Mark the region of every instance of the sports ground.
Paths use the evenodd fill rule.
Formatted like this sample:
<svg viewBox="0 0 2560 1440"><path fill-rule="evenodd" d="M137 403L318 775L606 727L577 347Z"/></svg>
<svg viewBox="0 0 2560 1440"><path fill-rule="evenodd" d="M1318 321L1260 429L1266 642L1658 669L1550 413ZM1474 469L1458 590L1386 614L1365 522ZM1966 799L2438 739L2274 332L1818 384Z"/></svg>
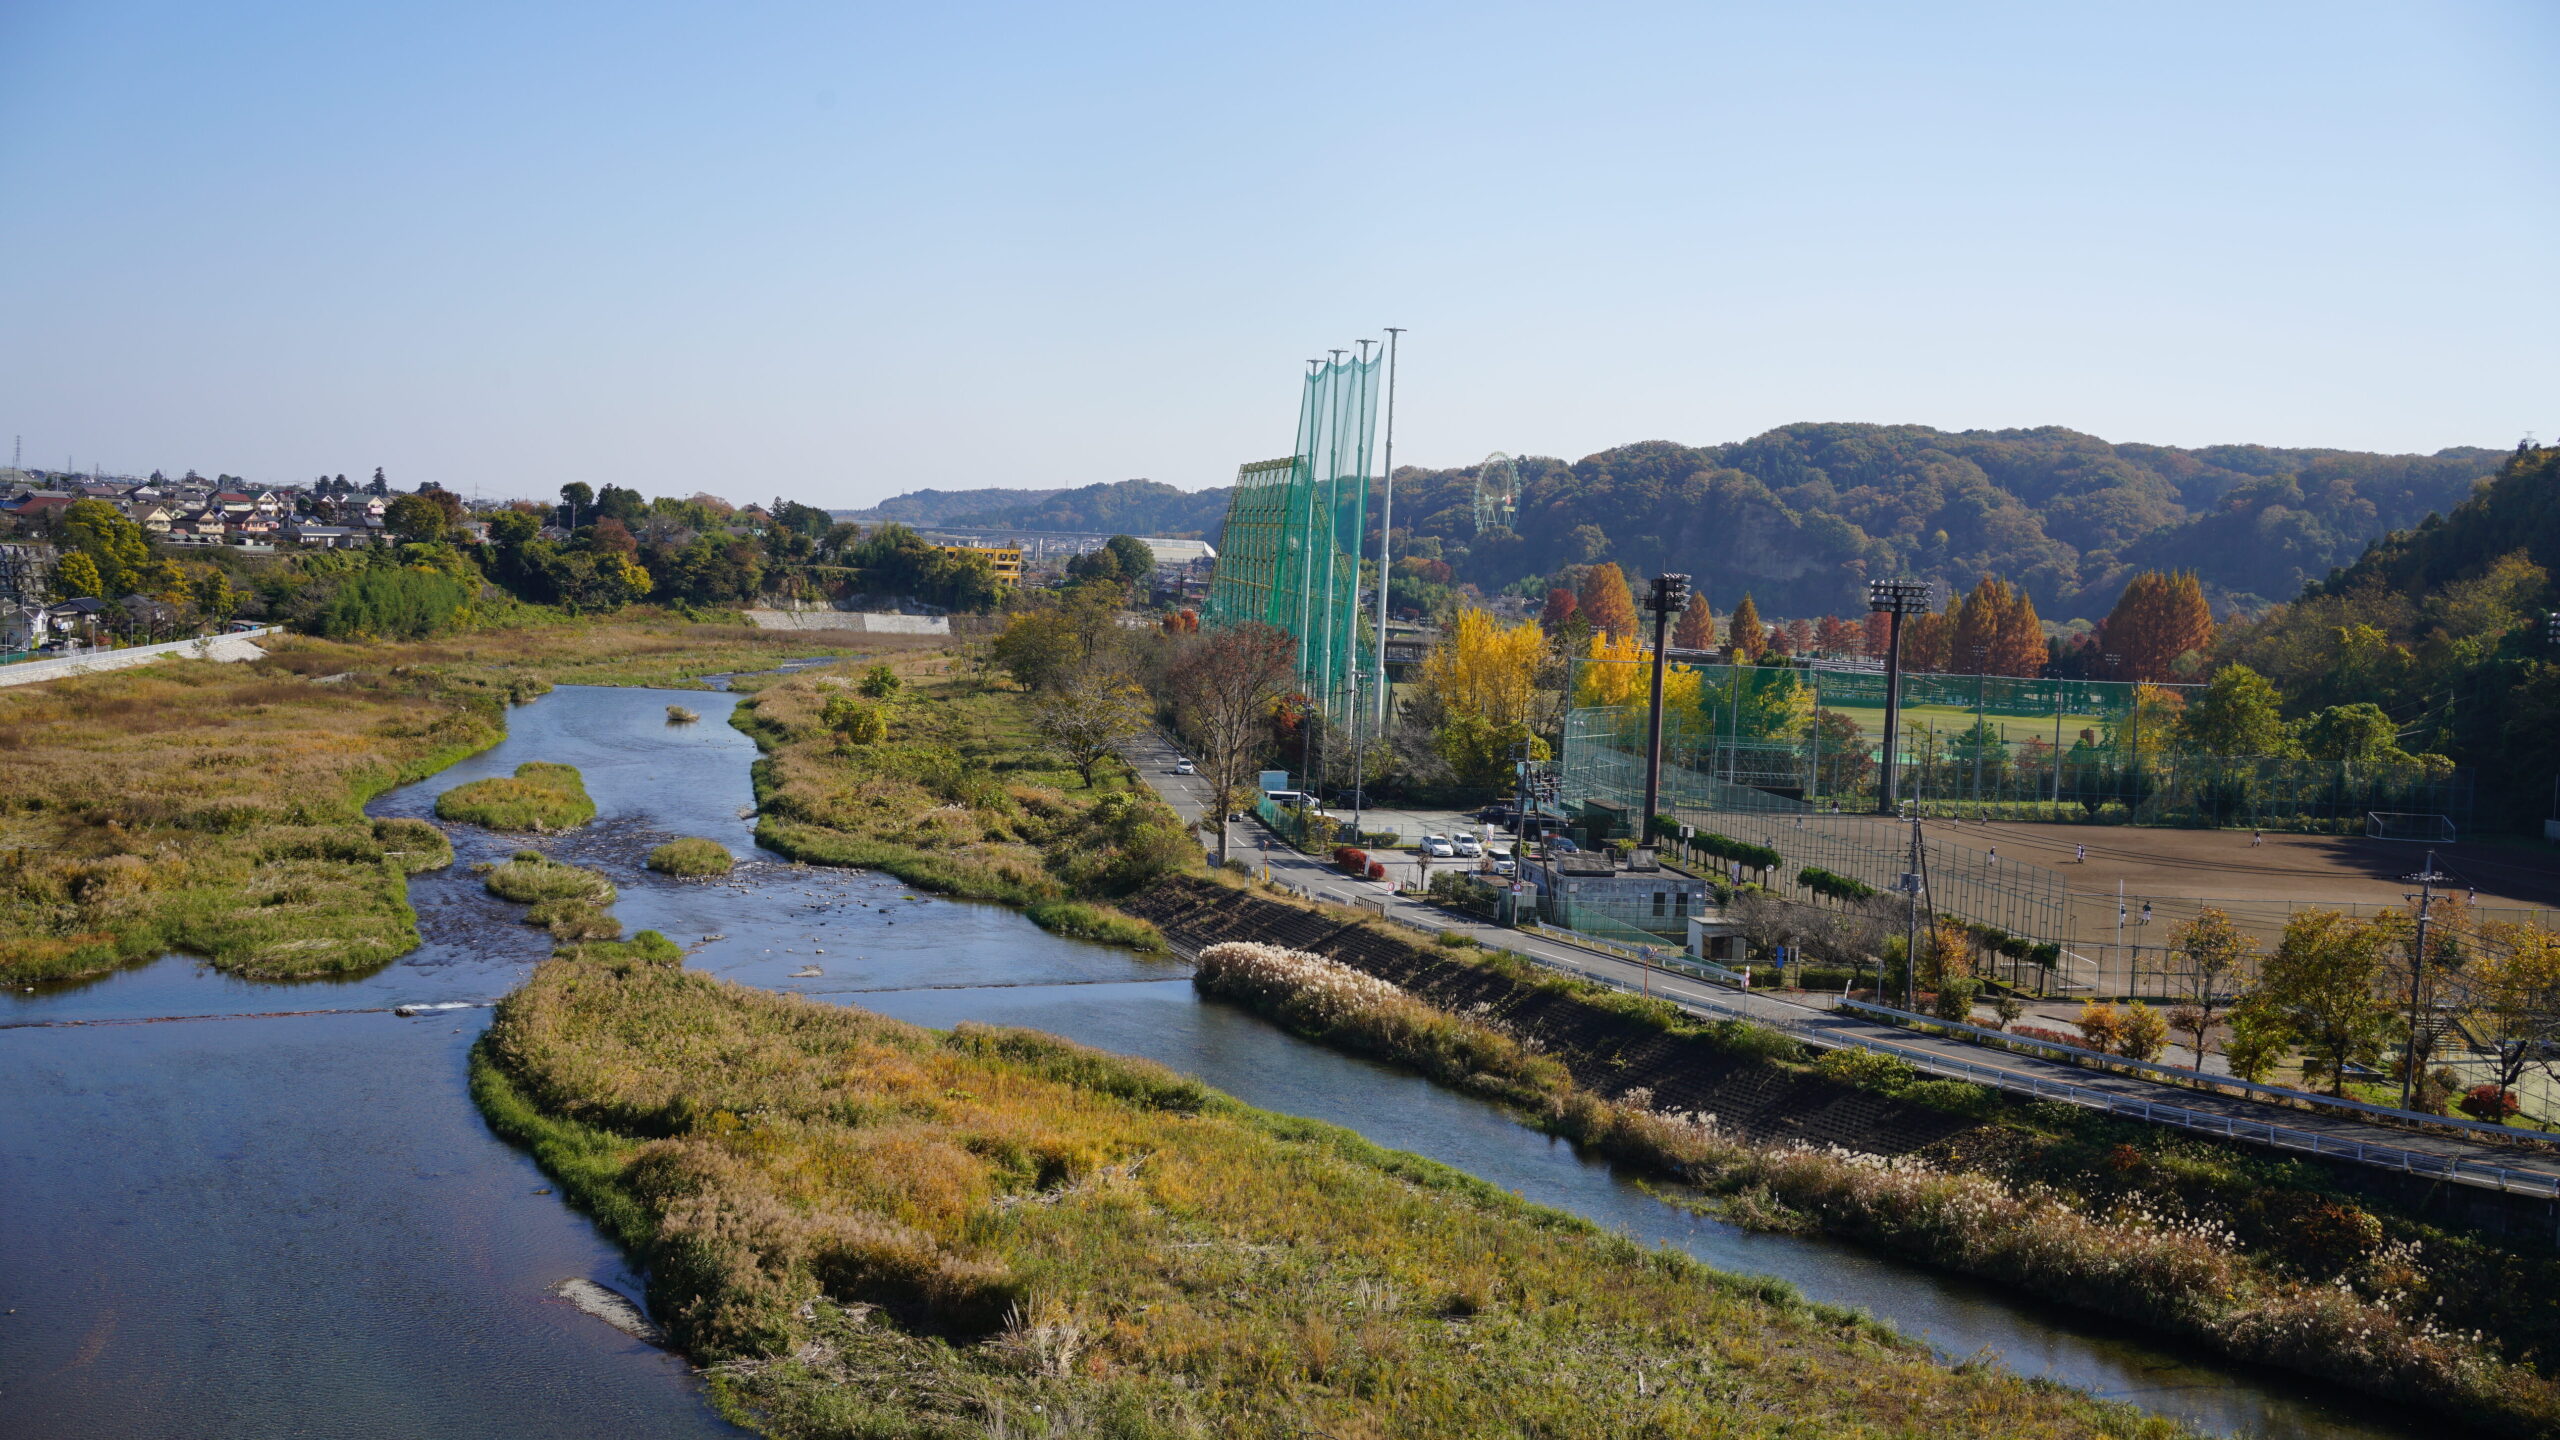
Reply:
<svg viewBox="0 0 2560 1440"><path fill-rule="evenodd" d="M2433 846L2348 836L2266 833L2261 844L2247 831L2024 823L1929 821L1928 836L2055 869L2070 891L2114 893L2121 881L2127 896L2286 902L2395 905L2416 888L2401 878L2420 869L2432 847L2439 872L2454 876L2453 891L2476 892L2481 905L2560 908L2560 848L2523 840ZM2077 846L2087 846L2086 863L2074 861Z"/></svg>

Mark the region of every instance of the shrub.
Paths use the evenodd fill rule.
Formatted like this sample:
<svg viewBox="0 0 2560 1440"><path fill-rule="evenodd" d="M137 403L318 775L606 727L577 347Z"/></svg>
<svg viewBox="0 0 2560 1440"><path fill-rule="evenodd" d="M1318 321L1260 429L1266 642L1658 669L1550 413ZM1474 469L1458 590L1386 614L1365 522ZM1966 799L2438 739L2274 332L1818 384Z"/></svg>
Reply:
<svg viewBox="0 0 2560 1440"><path fill-rule="evenodd" d="M2085 1003L2075 1022L2081 1037L2077 1043L2084 1048L2107 1054L2116 1054L2122 1042L2124 1017L2111 1003L2091 1000Z"/></svg>
<svg viewBox="0 0 2560 1440"><path fill-rule="evenodd" d="M478 824L493 830L542 833L572 829L593 819L597 811L575 767L544 762L528 762L517 767L512 777L491 777L454 787L439 796L435 808L439 818Z"/></svg>
<svg viewBox="0 0 2560 1440"><path fill-rule="evenodd" d="M1692 842L1695 847L1708 854L1741 864L1749 869L1768 870L1781 866L1784 857L1774 849L1711 832L1699 832Z"/></svg>
<svg viewBox="0 0 2560 1440"><path fill-rule="evenodd" d="M619 921L584 898L545 899L532 905L524 917L527 923L545 928L555 941L566 943L596 940L615 940L622 937Z"/></svg>
<svg viewBox="0 0 2560 1440"><path fill-rule="evenodd" d="M1373 881L1384 880L1387 872L1385 866L1380 862L1373 861L1368 864L1366 872L1368 878Z"/></svg>
<svg viewBox="0 0 2560 1440"><path fill-rule="evenodd" d="M1969 978L1950 978L1942 984L1933 1001L1932 1012L1937 1018L1956 1023L1970 1023L1973 1000L1980 987L1980 982Z"/></svg>
<svg viewBox="0 0 2560 1440"><path fill-rule="evenodd" d="M1875 889L1851 877L1840 875L1822 868L1808 866L1799 871L1796 878L1798 884L1828 898L1844 901L1852 901L1871 897L1878 893Z"/></svg>
<svg viewBox="0 0 2560 1440"><path fill-rule="evenodd" d="M451 865L455 856L450 841L441 829L426 821L412 818L386 818L373 821L371 827L372 839L383 848L384 858L393 862L405 873L414 874Z"/></svg>
<svg viewBox="0 0 2560 1440"><path fill-rule="evenodd" d="M1840 990L1852 985L1859 977L1859 973L1850 969L1834 967L1805 967L1798 972L1798 984L1806 990Z"/></svg>
<svg viewBox="0 0 2560 1440"><path fill-rule="evenodd" d="M698 712L681 705L671 704L666 707L667 720L671 724L688 724L698 722L701 718Z"/></svg>
<svg viewBox="0 0 2560 1440"><path fill-rule="evenodd" d="M524 904L553 900L576 900L599 906L613 903L617 890L602 874L551 859L540 852L519 850L509 861L492 869L483 879L488 890L504 899Z"/></svg>
<svg viewBox="0 0 2560 1440"><path fill-rule="evenodd" d="M2516 1096L2510 1091L2494 1083L2483 1083L2466 1091L2456 1105L2468 1117L2488 1123L2504 1124L2519 1113L2520 1105Z"/></svg>
<svg viewBox="0 0 2560 1440"><path fill-rule="evenodd" d="M2084 1035L2071 1034L2037 1026L2015 1025L2010 1028L2010 1033L2021 1037L2081 1048L2088 1048Z"/></svg>
<svg viewBox="0 0 2560 1440"><path fill-rule="evenodd" d="M1429 893L1435 899L1463 913L1488 919L1498 915L1499 893L1494 886L1463 873L1447 872L1432 876Z"/></svg>
<svg viewBox="0 0 2560 1440"><path fill-rule="evenodd" d="M418 639L452 629L473 599L475 586L445 572L402 567L384 566L363 570L333 582L323 582L327 592L313 610L307 627L316 634L335 637L353 636L390 639Z"/></svg>
<svg viewBox="0 0 2560 1440"><path fill-rule="evenodd" d="M2142 1061L2155 1061L2165 1048L2168 1035L2167 1021L2161 1013L2139 1000L2134 1000L2123 1011L2116 1052L2127 1058Z"/></svg>
<svg viewBox="0 0 2560 1440"><path fill-rule="evenodd" d="M1098 943L1121 945L1146 953L1157 953L1167 949L1162 935L1152 923L1105 905L1073 900L1050 900L1030 905L1024 913L1036 924L1054 933Z"/></svg>
<svg viewBox="0 0 2560 1440"><path fill-rule="evenodd" d="M1895 1056L1843 1046L1825 1053L1816 1063L1816 1070L1827 1078L1862 1089L1890 1095L1898 1094L1917 1079L1917 1072L1906 1062Z"/></svg>
<svg viewBox="0 0 2560 1440"><path fill-rule="evenodd" d="M846 745L857 746L877 745L888 738L887 716L879 704L840 693L828 697L822 712L822 719L828 728L836 732Z"/></svg>
<svg viewBox="0 0 2560 1440"><path fill-rule="evenodd" d="M656 930L644 930L627 941L594 941L564 946L554 952L557 958L613 963L620 967L639 965L676 967L682 964L683 949Z"/></svg>
<svg viewBox="0 0 2560 1440"><path fill-rule="evenodd" d="M685 837L655 847L647 856L646 867L663 873L684 877L697 877L728 874L735 864L732 855L717 842L697 837Z"/></svg>
<svg viewBox="0 0 2560 1440"><path fill-rule="evenodd" d="M1334 848L1333 859L1344 872L1357 876L1365 873L1370 861L1366 851L1347 845Z"/></svg>

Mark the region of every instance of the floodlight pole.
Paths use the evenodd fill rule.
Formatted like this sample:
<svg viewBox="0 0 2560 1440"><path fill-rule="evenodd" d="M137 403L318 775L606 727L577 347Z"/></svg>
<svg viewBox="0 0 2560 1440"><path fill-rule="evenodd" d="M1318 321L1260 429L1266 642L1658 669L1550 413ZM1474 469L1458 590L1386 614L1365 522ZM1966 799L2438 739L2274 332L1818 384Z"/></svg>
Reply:
<svg viewBox="0 0 2560 1440"><path fill-rule="evenodd" d="M1638 828L1639 845L1651 843L1651 829L1659 801L1664 686L1669 614L1687 602L1689 578L1686 574L1668 573L1653 577L1647 603L1655 612L1654 641L1650 673L1650 697L1647 728L1647 763L1642 812Z"/></svg>
<svg viewBox="0 0 2560 1440"><path fill-rule="evenodd" d="M2435 851L2429 849L2422 872L2402 878L2421 883L2416 931L2411 960L2412 975L2409 1000L2408 1033L2404 1046L2401 1109L2411 1108L2417 1074L2419 1019L2433 884L2448 878L2435 870Z"/></svg>
<svg viewBox="0 0 2560 1440"><path fill-rule="evenodd" d="M1354 580L1350 621L1350 760L1353 819L1353 843L1358 845L1364 821L1365 791L1362 724L1364 717L1361 690L1361 659L1356 633L1358 610L1356 581L1359 550L1365 547L1365 536L1355 537ZM1382 622L1386 575L1385 554L1386 539L1382 528L1380 573ZM1363 339L1358 342L1361 350L1361 364L1364 369L1370 364L1369 350L1374 341ZM1364 513L1366 484L1365 468L1366 452L1364 444L1361 457L1363 472L1361 483ZM1383 682L1383 650L1381 646L1381 678Z"/></svg>
<svg viewBox="0 0 2560 1440"><path fill-rule="evenodd" d="M1885 779L1876 813L1891 817L1899 812L1898 735L1901 671L1900 649L1904 616L1915 598L1925 594L1927 582L1904 580L1880 580L1869 582L1870 609L1889 614L1885 732L1881 754Z"/></svg>
<svg viewBox="0 0 2560 1440"><path fill-rule="evenodd" d="M1388 371L1384 434L1383 489L1380 552L1380 584L1378 610L1377 660L1380 689L1378 708L1378 735L1382 740L1391 718L1391 693L1386 670L1389 574L1393 495L1393 453L1398 347L1402 327L1385 327L1388 337Z"/></svg>

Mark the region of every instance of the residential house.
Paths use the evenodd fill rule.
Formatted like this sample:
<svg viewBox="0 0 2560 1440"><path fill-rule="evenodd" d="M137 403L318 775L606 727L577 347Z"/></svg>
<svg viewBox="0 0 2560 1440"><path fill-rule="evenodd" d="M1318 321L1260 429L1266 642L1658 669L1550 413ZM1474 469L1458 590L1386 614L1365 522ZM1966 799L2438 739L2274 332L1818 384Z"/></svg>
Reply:
<svg viewBox="0 0 2560 1440"><path fill-rule="evenodd" d="M173 506L147 501L137 506L132 513L132 517L145 532L156 538L167 535L178 514Z"/></svg>
<svg viewBox="0 0 2560 1440"><path fill-rule="evenodd" d="M289 537L306 546L317 548L354 548L370 543L368 535L361 528L312 524L301 524L290 528Z"/></svg>
<svg viewBox="0 0 2560 1440"><path fill-rule="evenodd" d="M79 597L54 604L47 609L48 621L56 632L66 639L87 643L96 643L106 634L105 616L110 607L108 602L92 597Z"/></svg>
<svg viewBox="0 0 2560 1440"><path fill-rule="evenodd" d="M35 650L45 644L50 636L52 627L47 609L39 604L0 604L0 652L17 653Z"/></svg>

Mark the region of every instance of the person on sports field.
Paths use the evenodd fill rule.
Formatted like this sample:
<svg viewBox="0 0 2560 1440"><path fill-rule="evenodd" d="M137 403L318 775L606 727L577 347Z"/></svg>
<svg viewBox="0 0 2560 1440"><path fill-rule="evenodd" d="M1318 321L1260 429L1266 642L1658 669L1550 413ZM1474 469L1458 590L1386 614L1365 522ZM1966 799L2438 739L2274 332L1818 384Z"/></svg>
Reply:
<svg viewBox="0 0 2560 1440"><path fill-rule="evenodd" d="M2253 832L2252 846L2255 847L2263 844L2263 830L2257 830Z"/></svg>
<svg viewBox="0 0 2560 1440"><path fill-rule="evenodd" d="M2077 844L2075 848L2075 863L2085 864L2086 858L2086 844Z"/></svg>

